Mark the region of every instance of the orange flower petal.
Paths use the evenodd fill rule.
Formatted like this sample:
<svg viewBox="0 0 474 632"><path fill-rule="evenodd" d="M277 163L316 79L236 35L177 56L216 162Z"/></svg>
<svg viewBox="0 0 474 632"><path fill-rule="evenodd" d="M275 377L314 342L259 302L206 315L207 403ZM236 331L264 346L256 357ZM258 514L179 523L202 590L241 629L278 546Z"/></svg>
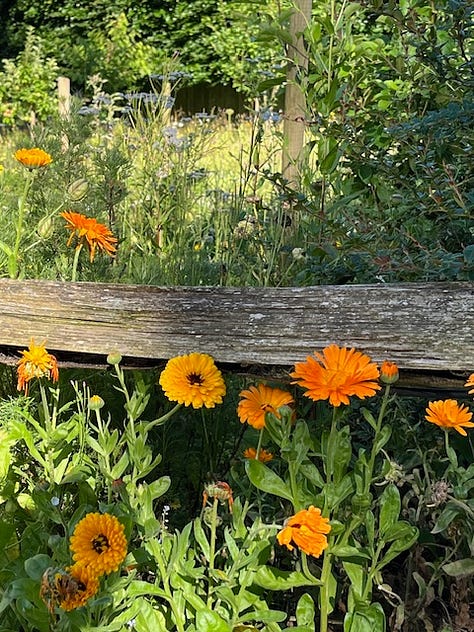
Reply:
<svg viewBox="0 0 474 632"><path fill-rule="evenodd" d="M349 396L356 396L362 399L373 396L377 390L381 388L377 381L379 377L379 371L375 363L371 361L370 357L354 349L341 348L336 345L331 345L324 349L322 354L315 352L315 357L308 356L305 362L296 363L294 372L290 373L291 377L295 378L293 382L306 389L305 396L315 401L328 399L331 405L336 406L343 404L349 404Z"/></svg>
<svg viewBox="0 0 474 632"><path fill-rule="evenodd" d="M273 388L263 384L256 386L251 385L249 389L241 391L240 396L241 399L237 408L237 413L242 424L247 423L257 430L262 429L265 425L265 413L270 412L278 416L278 409L283 406L293 403L293 398L289 392L277 388Z"/></svg>

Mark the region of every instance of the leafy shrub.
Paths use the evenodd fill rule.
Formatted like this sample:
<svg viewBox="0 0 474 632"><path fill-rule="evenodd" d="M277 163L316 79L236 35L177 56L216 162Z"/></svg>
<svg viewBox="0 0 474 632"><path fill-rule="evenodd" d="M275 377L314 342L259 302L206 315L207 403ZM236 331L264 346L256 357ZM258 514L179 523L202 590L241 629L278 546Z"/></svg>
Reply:
<svg viewBox="0 0 474 632"><path fill-rule="evenodd" d="M3 59L4 70L0 74L0 123L15 124L30 122L32 111L38 119L44 120L58 109L58 99L55 92L56 82L59 72L55 59L46 55L41 38L37 36L31 27L27 34L24 50L19 53L16 59Z"/></svg>

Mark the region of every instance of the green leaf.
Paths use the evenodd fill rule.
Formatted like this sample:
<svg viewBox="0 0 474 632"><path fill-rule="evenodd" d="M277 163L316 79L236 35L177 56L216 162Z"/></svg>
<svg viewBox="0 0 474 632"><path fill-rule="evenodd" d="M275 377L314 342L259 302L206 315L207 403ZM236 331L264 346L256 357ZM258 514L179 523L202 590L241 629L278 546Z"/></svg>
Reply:
<svg viewBox="0 0 474 632"><path fill-rule="evenodd" d="M288 590L297 587L306 586L315 582L310 580L302 573L298 571L284 571L273 567L265 566L259 568L255 574L253 580L254 583L268 590Z"/></svg>
<svg viewBox="0 0 474 632"><path fill-rule="evenodd" d="M124 452L118 461L116 462L111 471L111 475L112 479L116 480L122 477L126 469L129 464L129 460L128 453Z"/></svg>
<svg viewBox="0 0 474 632"><path fill-rule="evenodd" d="M351 587L355 594L356 598L360 599L364 591L365 586L366 570L363 565L357 563L346 561L342 561L343 567L347 574L351 583Z"/></svg>
<svg viewBox="0 0 474 632"><path fill-rule="evenodd" d="M380 432L377 437L375 443L375 447L376 453L379 453L382 448L387 444L390 438L392 433L392 429L390 425L386 425L381 428Z"/></svg>
<svg viewBox="0 0 474 632"><path fill-rule="evenodd" d="M246 471L249 479L254 486L261 490L289 500L293 502L291 491L284 481L272 470L256 459L247 459L245 463Z"/></svg>
<svg viewBox="0 0 474 632"><path fill-rule="evenodd" d="M202 526L200 518L196 518L193 523L194 530L194 534L197 541L206 560L210 560L210 545L208 541Z"/></svg>
<svg viewBox="0 0 474 632"><path fill-rule="evenodd" d="M52 560L48 555L42 554L38 554L33 557L26 560L24 564L25 571L30 578L35 580L40 581L45 570L52 565Z"/></svg>
<svg viewBox="0 0 474 632"><path fill-rule="evenodd" d="M385 615L381 605L377 603L376 604L364 605L358 605L354 612L347 613L344 619L344 632L385 632L386 628Z"/></svg>
<svg viewBox="0 0 474 632"><path fill-rule="evenodd" d="M463 513L462 508L458 505L451 501L449 501L444 508L442 512L438 518L431 532L433 534L439 533L447 529L448 527L457 516Z"/></svg>
<svg viewBox="0 0 474 632"><path fill-rule="evenodd" d="M375 419L373 415L369 410L365 408L361 408L361 412L364 418L371 426L374 430L376 430L377 424Z"/></svg>
<svg viewBox="0 0 474 632"><path fill-rule="evenodd" d="M230 624L220 617L217 613L206 608L205 610L201 610L196 613L196 627L199 632L231 632L232 628Z"/></svg>
<svg viewBox="0 0 474 632"><path fill-rule="evenodd" d="M402 552L410 548L415 543L418 538L419 533L416 527L408 525L408 528L404 532L404 536L399 538L392 543L387 552L382 559L377 565L377 570L382 568Z"/></svg>
<svg viewBox="0 0 474 632"><path fill-rule="evenodd" d="M466 577L474 574L474 557L459 560L443 565L442 568L448 575L455 577Z"/></svg>
<svg viewBox="0 0 474 632"><path fill-rule="evenodd" d="M288 616L286 612L275 610L271 610L256 610L245 613L245 621L256 621L265 623L280 622L285 620Z"/></svg>
<svg viewBox="0 0 474 632"><path fill-rule="evenodd" d="M164 615L160 612L154 609L150 603L146 599L142 599L140 609L135 619L135 629L139 632L149 632L151 629L154 632L166 632L168 628L167 627Z"/></svg>
<svg viewBox="0 0 474 632"><path fill-rule="evenodd" d="M299 471L316 489L323 489L325 482L321 474L318 469L314 463L308 461L301 464Z"/></svg>
<svg viewBox="0 0 474 632"><path fill-rule="evenodd" d="M158 479L151 482L148 486L149 491L153 500L154 500L162 496L169 489L171 482L170 476L163 476Z"/></svg>
<svg viewBox="0 0 474 632"><path fill-rule="evenodd" d="M304 593L298 601L296 609L296 614L297 622L298 626L304 626L308 628L308 632L314 631L315 627L314 625L315 617L315 607L314 602L312 598L308 593Z"/></svg>
<svg viewBox="0 0 474 632"><path fill-rule="evenodd" d="M401 507L400 495L397 487L393 484L389 484L385 489L380 499L380 509L379 526L380 534L383 539L388 529L392 527L398 519Z"/></svg>
<svg viewBox="0 0 474 632"><path fill-rule="evenodd" d="M347 545L342 546L336 546L333 548L331 548L331 553L335 556L342 559L361 558L366 559L370 559L371 556L364 550L355 546Z"/></svg>

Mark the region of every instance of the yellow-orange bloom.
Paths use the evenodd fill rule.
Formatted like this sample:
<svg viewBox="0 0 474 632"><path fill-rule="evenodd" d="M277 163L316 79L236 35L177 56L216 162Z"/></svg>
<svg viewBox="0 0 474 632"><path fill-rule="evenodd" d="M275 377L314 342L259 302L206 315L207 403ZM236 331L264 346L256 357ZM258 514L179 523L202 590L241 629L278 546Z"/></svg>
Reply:
<svg viewBox="0 0 474 632"><path fill-rule="evenodd" d="M323 350L322 354L315 352L316 358L309 356L305 362L296 363L294 372L289 374L296 379L292 382L306 389L305 396L315 401L328 399L333 406L339 406L343 404L349 404L349 397L354 395L362 399L373 396L381 387L376 381L379 377L379 371L376 364L372 362L370 357L354 349L341 348L334 344Z"/></svg>
<svg viewBox="0 0 474 632"><path fill-rule="evenodd" d="M320 509L310 506L308 510L302 510L298 512L288 520L285 527L277 535L277 539L280 545L285 545L291 551L295 545L303 552L314 557L319 557L323 551L327 548L328 544L326 535L331 531L331 527L327 518L322 517Z"/></svg>
<svg viewBox="0 0 474 632"><path fill-rule="evenodd" d="M30 169L46 166L52 162L52 157L46 152L41 149L37 148L27 149L23 148L15 151L14 157L22 164L26 167Z"/></svg>
<svg viewBox="0 0 474 632"><path fill-rule="evenodd" d="M467 381L464 386L467 387L474 387L474 373L472 373L469 377ZM473 388L467 392L470 394L474 394L474 388Z"/></svg>
<svg viewBox="0 0 474 632"><path fill-rule="evenodd" d="M53 381L58 381L58 365L55 356L46 351L44 344L36 345L32 339L27 350L21 351L22 357L18 360L17 367L17 390L24 390L26 395L28 392L28 384L32 379L46 377Z"/></svg>
<svg viewBox="0 0 474 632"><path fill-rule="evenodd" d="M471 421L473 413L469 411L467 406L458 404L456 400L450 399L445 400L438 400L434 402L430 402L427 408L425 417L428 421L446 429L453 428L463 436L468 436L464 428L474 427L474 423Z"/></svg>
<svg viewBox="0 0 474 632"><path fill-rule="evenodd" d="M273 454L264 449L260 449L258 453L258 460L264 463L273 460ZM257 451L254 447L250 447L245 450L243 454L246 459L257 459Z"/></svg>
<svg viewBox="0 0 474 632"><path fill-rule="evenodd" d="M70 539L70 547L77 566L88 566L97 577L117 570L127 555L127 542L124 532L124 525L114 516L107 513L89 513L77 524Z"/></svg>
<svg viewBox="0 0 474 632"><path fill-rule="evenodd" d="M85 244L88 246L90 254L90 262L94 260L96 249L101 250L112 257L115 256L117 240L107 226L96 221L96 219L87 217L82 214L70 211L60 213L67 222L66 228L72 231L67 243L69 247L75 235L78 240L78 246Z"/></svg>
<svg viewBox="0 0 474 632"><path fill-rule="evenodd" d="M392 384L396 382L399 378L399 371L398 367L394 362L388 361L384 361L381 366L380 371L380 378L383 383L388 384Z"/></svg>
<svg viewBox="0 0 474 632"><path fill-rule="evenodd" d="M75 565L65 570L63 569L50 567L43 573L40 590L40 596L46 605L50 613L53 614L57 605L67 611L83 606L87 601L98 592L99 586L99 580L89 567Z"/></svg>
<svg viewBox="0 0 474 632"><path fill-rule="evenodd" d="M251 385L249 389L241 391L239 395L241 399L237 408L237 413L242 424L247 423L257 430L262 429L265 425L265 413L270 412L279 417L278 409L283 406L293 403L293 397L289 392L267 386L260 383L257 387Z"/></svg>
<svg viewBox="0 0 474 632"><path fill-rule="evenodd" d="M216 366L212 357L208 354L196 353L171 358L167 363L159 378L159 382L167 398L171 401L175 401L186 406L192 405L196 409L204 407L212 408L221 403L226 391L226 387L221 373Z"/></svg>
<svg viewBox="0 0 474 632"><path fill-rule="evenodd" d="M58 594L60 601L59 605L63 610L68 611L84 606L88 600L98 592L99 588L99 579L91 567L75 564L67 569L68 575L57 580Z"/></svg>

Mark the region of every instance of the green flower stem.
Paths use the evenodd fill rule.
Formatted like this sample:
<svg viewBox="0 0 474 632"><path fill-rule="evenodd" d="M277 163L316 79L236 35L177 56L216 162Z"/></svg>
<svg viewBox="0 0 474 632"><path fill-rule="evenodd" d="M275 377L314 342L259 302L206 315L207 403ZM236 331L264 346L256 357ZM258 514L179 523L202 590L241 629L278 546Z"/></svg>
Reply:
<svg viewBox="0 0 474 632"><path fill-rule="evenodd" d="M41 398L41 402L43 411L43 418L46 430L49 434L51 430L55 429L50 427L50 422L51 418L50 415L49 406L44 386L39 380L39 385Z"/></svg>
<svg viewBox="0 0 474 632"><path fill-rule="evenodd" d="M104 467L107 477L107 502L109 506L112 502L112 480L110 460L110 453L106 450L104 450L103 455L98 456L104 460ZM105 438L105 433L108 428L104 428L102 421L100 410L96 408L95 412L97 427L99 432L99 436Z"/></svg>
<svg viewBox="0 0 474 632"><path fill-rule="evenodd" d="M261 428L259 434L258 442L256 452L256 457L255 457L258 461L262 443L263 435L264 428Z"/></svg>
<svg viewBox="0 0 474 632"><path fill-rule="evenodd" d="M326 480L329 485L333 482L334 465L336 449L337 431L337 409L334 405L330 433L328 440L327 448L326 463Z"/></svg>
<svg viewBox="0 0 474 632"><path fill-rule="evenodd" d="M364 492L366 496L369 492L371 483L372 483L373 472L375 464L375 460L378 452L377 447L378 437L380 433L386 409L389 400L391 384L386 384L382 402L376 424L375 433L372 443L372 448L365 479L365 488Z"/></svg>
<svg viewBox="0 0 474 632"><path fill-rule="evenodd" d="M211 532L209 562L208 569L209 575L208 592L207 605L210 609L212 605L211 585L213 580L212 576L214 569L216 542L217 519L218 517L218 505L219 501L217 497L214 497L213 502L212 508L210 528Z"/></svg>
<svg viewBox="0 0 474 632"><path fill-rule="evenodd" d="M361 603L367 603L369 596L369 592L371 591L374 577L377 571L377 566L379 558L385 545L385 541L381 540L378 544L372 559L372 562L367 574L366 579L365 585L363 593L361 597Z"/></svg>
<svg viewBox="0 0 474 632"><path fill-rule="evenodd" d="M320 601L320 632L328 632L328 623L330 607L329 595L330 581L332 566L332 556L330 552L329 553L327 548L324 554L321 576ZM330 548L330 541L329 546Z"/></svg>
<svg viewBox="0 0 474 632"><path fill-rule="evenodd" d="M303 573L312 584L317 586L321 586L321 580L315 577L310 570L308 564L308 556L301 550L301 555L302 569Z"/></svg>
<svg viewBox="0 0 474 632"><path fill-rule="evenodd" d="M79 257L81 251L83 247L83 246L82 242L76 247L73 262L72 272L71 279L72 282L76 282L77 278L77 272Z"/></svg>
<svg viewBox="0 0 474 632"><path fill-rule="evenodd" d="M201 417L204 437L206 446L206 450L209 460L209 470L212 474L214 472L214 468L213 447L209 441L209 437L203 408L201 408Z"/></svg>
<svg viewBox="0 0 474 632"><path fill-rule="evenodd" d="M296 469L293 459L290 459L288 463L288 470L290 482L290 486L293 504L293 508L295 513L303 508L300 506L298 490L299 489L297 480Z"/></svg>
<svg viewBox="0 0 474 632"><path fill-rule="evenodd" d="M9 260L9 272L11 278L16 278L18 275L18 263L19 253L23 231L24 218L26 207L26 202L36 173L32 170L29 170L28 174L25 180L25 186L23 192L18 200L18 213L16 225L16 234L14 247Z"/></svg>

